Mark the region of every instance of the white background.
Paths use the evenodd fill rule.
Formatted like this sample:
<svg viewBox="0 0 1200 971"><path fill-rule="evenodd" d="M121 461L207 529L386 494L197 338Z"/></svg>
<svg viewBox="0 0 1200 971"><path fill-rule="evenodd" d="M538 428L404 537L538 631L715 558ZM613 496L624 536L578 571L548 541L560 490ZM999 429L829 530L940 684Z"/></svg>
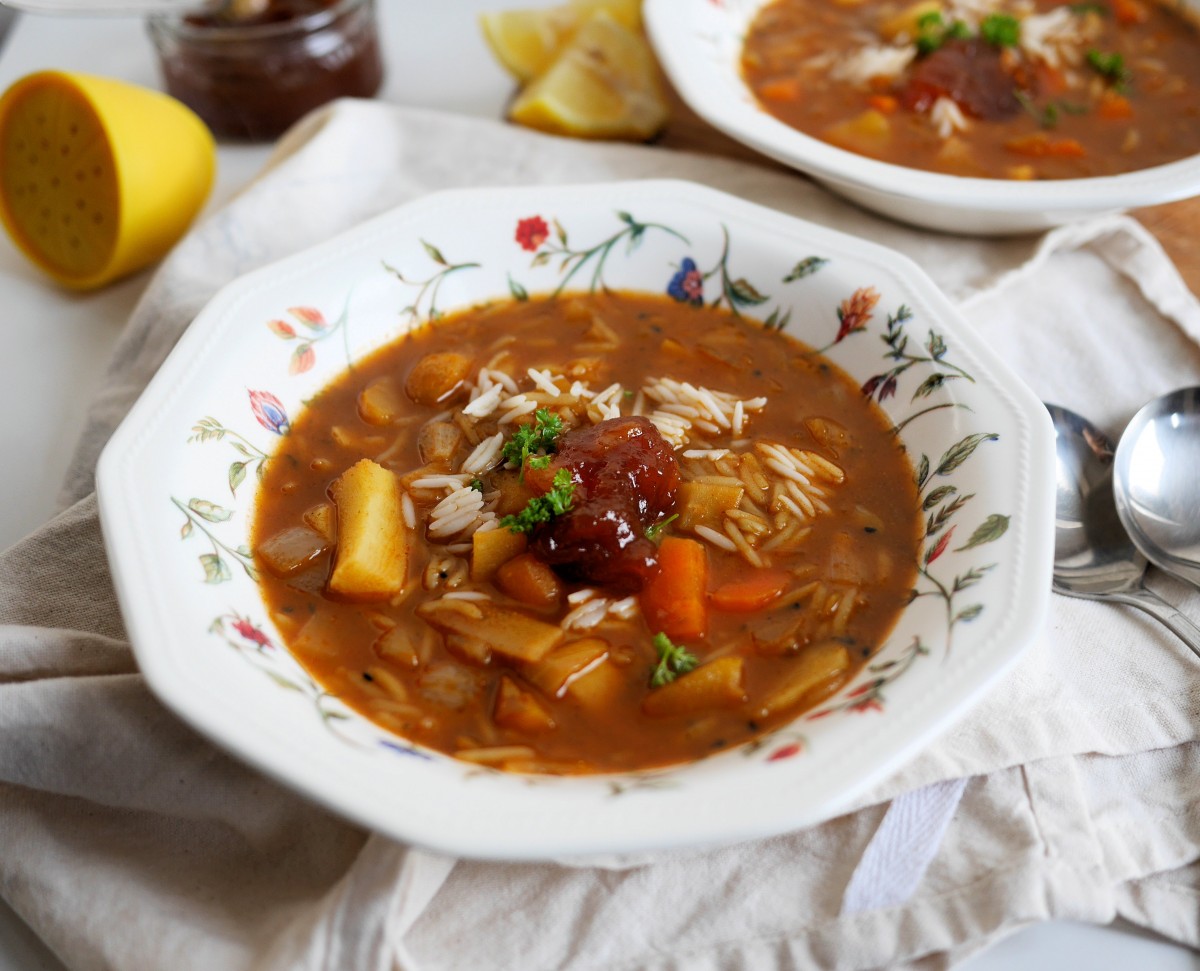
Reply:
<svg viewBox="0 0 1200 971"><path fill-rule="evenodd" d="M57 493L92 395L100 387L108 354L148 280L150 270L94 294L74 295L56 288L21 258L5 237L0 237L0 416L0 454L4 455L4 490L0 507L0 550L20 539L57 512ZM546 0L455 0L419 3L413 0L379 0L388 76L382 99L486 117L499 117L512 90L508 77L496 67L477 30L476 13L487 8L548 5ZM0 52L0 90L32 70L58 68L108 75L152 87L160 85L149 42L138 19L25 16L17 17ZM1055 971L1084 968L1094 971L1197 971L1200 956L1121 925L1108 929L1061 922L1026 929L965 964L966 971ZM0 971L63 971L63 966L0 900ZM217 186L208 207L219 206L257 171L268 153L268 147L221 146Z"/></svg>

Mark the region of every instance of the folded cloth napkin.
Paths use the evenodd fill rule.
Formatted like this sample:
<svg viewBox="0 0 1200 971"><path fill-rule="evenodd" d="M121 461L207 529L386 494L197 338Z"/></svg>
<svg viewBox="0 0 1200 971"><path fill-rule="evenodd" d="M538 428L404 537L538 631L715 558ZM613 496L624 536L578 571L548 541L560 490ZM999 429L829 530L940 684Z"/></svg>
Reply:
<svg viewBox="0 0 1200 971"><path fill-rule="evenodd" d="M366 834L257 775L191 732L149 694L128 651L100 540L91 476L99 450L190 320L223 283L400 203L439 188L670 177L690 179L894 247L916 260L961 305L969 325L1043 397L1082 411L1114 435L1144 399L1178 386L1200 383L1200 308L1153 239L1131 218L1108 217L1035 237L1004 240L953 238L900 226L860 211L798 176L752 165L642 147L580 144L485 122L363 102L341 102L308 118L284 138L262 177L194 230L160 267L121 338L65 487L63 513L0 557L0 894L71 968L140 971L330 969L718 969L945 967L1028 923L1057 917L1108 923L1118 914L1191 946L1200 946L1200 667L1172 635L1128 609L1055 597L1044 635L992 694L929 750L838 817L806 830L738 846L653 857L534 865L457 861ZM1196 617L1200 595L1159 576L1159 590Z"/></svg>

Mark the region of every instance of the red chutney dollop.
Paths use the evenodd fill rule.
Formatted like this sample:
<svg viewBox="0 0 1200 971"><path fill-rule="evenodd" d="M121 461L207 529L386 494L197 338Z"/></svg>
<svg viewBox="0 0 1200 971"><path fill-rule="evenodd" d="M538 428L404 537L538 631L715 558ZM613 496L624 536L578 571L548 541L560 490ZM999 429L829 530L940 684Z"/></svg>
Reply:
<svg viewBox="0 0 1200 971"><path fill-rule="evenodd" d="M527 469L527 480L535 491L547 492L558 469L568 469L575 484L571 509L536 530L532 538L532 551L566 578L634 592L640 589L657 567L657 545L646 537L646 529L670 515L675 507L681 473L673 452L654 424L642 416L611 419L566 433L559 441L557 453L546 469Z"/></svg>

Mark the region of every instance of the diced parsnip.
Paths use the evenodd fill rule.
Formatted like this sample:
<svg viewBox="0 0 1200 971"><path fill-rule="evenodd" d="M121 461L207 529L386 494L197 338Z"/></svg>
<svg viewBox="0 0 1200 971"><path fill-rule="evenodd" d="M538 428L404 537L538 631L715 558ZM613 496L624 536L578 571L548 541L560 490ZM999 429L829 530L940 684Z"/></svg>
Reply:
<svg viewBox="0 0 1200 971"><path fill-rule="evenodd" d="M891 124L886 115L874 108L870 108L851 118L831 126L825 130L821 137L832 144L855 151L878 153L886 149L891 137Z"/></svg>
<svg viewBox="0 0 1200 971"><path fill-rule="evenodd" d="M387 441L382 435L360 435L354 429L341 425L335 425L330 428L330 436L334 443L350 451L361 453L375 453L386 446Z"/></svg>
<svg viewBox="0 0 1200 971"><path fill-rule="evenodd" d="M322 502L312 507L303 514L302 518L305 524L323 536L332 543L336 537L336 522L333 504L326 502Z"/></svg>
<svg viewBox="0 0 1200 971"><path fill-rule="evenodd" d="M343 612L318 611L308 616L307 620L291 640L291 645L296 654L300 656L318 657L334 655L347 640L359 631Z"/></svg>
<svg viewBox="0 0 1200 971"><path fill-rule="evenodd" d="M491 484L498 493L495 510L498 517L520 513L537 493L521 477L517 471L513 470L491 475Z"/></svg>
<svg viewBox="0 0 1200 971"><path fill-rule="evenodd" d="M475 582L484 582L490 580L499 568L508 561L524 552L527 545L527 536L523 533L516 533L504 528L476 531L472 536L472 555L470 571L471 580Z"/></svg>
<svg viewBox="0 0 1200 971"><path fill-rule="evenodd" d="M586 710L592 712L600 712L612 709L617 697L624 688L628 674L610 660L605 659L600 664L587 668L568 683L566 690L566 697L573 700Z"/></svg>
<svg viewBox="0 0 1200 971"><path fill-rule="evenodd" d="M310 566L330 549L330 542L320 533L307 526L292 526L274 534L257 546L257 552L263 564L270 573L280 578L291 576Z"/></svg>
<svg viewBox="0 0 1200 971"><path fill-rule="evenodd" d="M849 535L844 532L839 532L831 539L828 556L822 575L825 580L832 583L862 586L873 580L873 573L868 563L854 548L854 544Z"/></svg>
<svg viewBox="0 0 1200 971"><path fill-rule="evenodd" d="M734 707L743 703L746 699L744 684L744 659L738 656L726 655L705 664L648 694L642 704L643 711L649 716L665 716L692 713L714 708Z"/></svg>
<svg viewBox="0 0 1200 971"><path fill-rule="evenodd" d="M573 682L601 664L608 658L609 644L601 638L586 638L563 644L526 672L527 679L549 697L561 698Z"/></svg>
<svg viewBox="0 0 1200 971"><path fill-rule="evenodd" d="M457 609L457 603L443 599L424 603L416 611L421 618L444 634L460 634L477 638L487 644L492 650L508 659L525 662L538 662L562 641L564 631L557 625L538 620L519 610L483 601L469 603L473 610L467 611Z"/></svg>
<svg viewBox="0 0 1200 971"><path fill-rule="evenodd" d="M390 425L404 413L407 404L392 377L382 377L373 381L362 390L358 397L358 409L360 417L369 424L381 426Z"/></svg>
<svg viewBox="0 0 1200 971"><path fill-rule="evenodd" d="M658 553L658 568L643 588L639 601L649 629L654 632L663 632L673 641L689 641L704 637L707 631L707 586L708 568L707 555L704 545L698 541L670 535L662 541Z"/></svg>
<svg viewBox="0 0 1200 971"><path fill-rule="evenodd" d="M403 668L417 669L421 666L420 656L416 649L410 632L403 626L398 625L384 632L374 643L373 650L376 655Z"/></svg>
<svg viewBox="0 0 1200 971"><path fill-rule="evenodd" d="M363 600L384 599L399 593L407 579L408 535L404 525L398 481L393 473L368 459L362 459L336 479L331 488L336 510L338 542L333 570L329 580L329 590L348 598Z"/></svg>
<svg viewBox="0 0 1200 971"><path fill-rule="evenodd" d="M890 42L902 35L911 40L915 39L919 32L919 21L930 14L942 13L942 3L938 0L921 0L916 3L883 19L879 26L879 31L885 40Z"/></svg>
<svg viewBox="0 0 1200 971"><path fill-rule="evenodd" d="M707 483L685 482L679 486L677 507L679 514L678 528L688 532L700 524L720 531L723 529L725 512L737 508L742 498L744 488L740 486Z"/></svg>
<svg viewBox="0 0 1200 971"><path fill-rule="evenodd" d="M482 678L464 667L455 663L443 663L431 667L418 678L418 690L422 697L431 702L455 710L461 710L478 698L484 688Z"/></svg>
<svg viewBox="0 0 1200 971"><path fill-rule="evenodd" d="M772 715L792 707L802 701L814 704L840 686L842 680L849 669L850 659L846 647L834 641L825 641L805 649L790 664L790 669L761 703L763 715Z"/></svg>
<svg viewBox="0 0 1200 971"><path fill-rule="evenodd" d="M444 421L433 421L423 425L418 435L418 449L422 461L428 465L447 467L464 440L463 431L456 423Z"/></svg>
<svg viewBox="0 0 1200 971"><path fill-rule="evenodd" d="M530 691L524 690L511 678L503 674L500 678L493 714L493 720L498 726L528 734L535 734L551 730L556 727L553 717L543 703Z"/></svg>
<svg viewBox="0 0 1200 971"><path fill-rule="evenodd" d="M531 553L523 553L500 566L495 575L495 581L500 590L517 601L534 607L549 607L559 604L563 593L562 583L551 568Z"/></svg>
<svg viewBox="0 0 1200 971"><path fill-rule="evenodd" d="M456 390L460 389L471 368L471 359L456 352L438 352L428 354L419 361L408 374L405 389L410 398L420 404L430 405L449 400Z"/></svg>

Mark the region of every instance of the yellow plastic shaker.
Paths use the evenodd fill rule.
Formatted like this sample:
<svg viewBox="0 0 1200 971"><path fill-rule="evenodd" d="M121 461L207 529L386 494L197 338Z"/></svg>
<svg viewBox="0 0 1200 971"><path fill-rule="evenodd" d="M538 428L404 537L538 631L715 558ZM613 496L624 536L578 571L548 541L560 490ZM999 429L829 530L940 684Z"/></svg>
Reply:
<svg viewBox="0 0 1200 971"><path fill-rule="evenodd" d="M0 98L0 219L20 250L62 285L77 289L94 289L160 259L185 232L205 202L215 175L215 146L210 131L190 109L165 94L109 78L59 71L42 71L17 80Z"/></svg>

